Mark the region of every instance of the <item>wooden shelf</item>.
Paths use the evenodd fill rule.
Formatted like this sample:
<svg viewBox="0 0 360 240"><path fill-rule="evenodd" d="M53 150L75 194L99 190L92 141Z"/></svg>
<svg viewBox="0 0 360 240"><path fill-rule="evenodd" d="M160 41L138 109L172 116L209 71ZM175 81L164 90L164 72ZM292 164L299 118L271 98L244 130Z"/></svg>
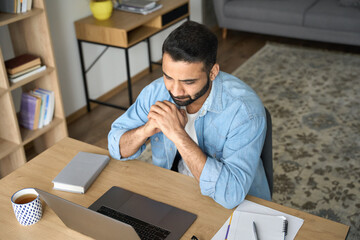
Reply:
<svg viewBox="0 0 360 240"><path fill-rule="evenodd" d="M139 42L139 38L140 39L145 37L146 38L160 31L159 30L159 29L154 27L142 26L141 26L129 32L127 37L128 39L128 46L131 46Z"/></svg>
<svg viewBox="0 0 360 240"><path fill-rule="evenodd" d="M110 19L99 21L92 16L87 17L79 20L74 23L75 24L76 36L78 40L93 42L117 47L128 48L144 40L150 36L179 21L189 16L189 0L162 0L158 2L164 6L162 8L147 15L141 15L134 13L125 12L120 10L114 10Z"/></svg>
<svg viewBox="0 0 360 240"><path fill-rule="evenodd" d="M0 88L0 97L6 93L8 91L6 89L2 88Z"/></svg>
<svg viewBox="0 0 360 240"><path fill-rule="evenodd" d="M27 162L25 150L25 145L31 143L34 147L36 153L39 153L63 138L68 136L59 83L55 67L55 63L49 28L45 10L44 0L33 0L33 9L25 13L17 14L0 13L0 26L7 26L9 30L11 45L15 56L27 53L39 56L43 64L47 66L45 70L34 74L16 83L12 84L8 79L7 73L4 62L3 53L4 49L0 49L0 178L10 173ZM13 90L20 88L23 92L31 90L38 87L53 91L55 96L55 100L54 119L49 125L39 129L31 131L20 127L13 98Z"/></svg>
<svg viewBox="0 0 360 240"><path fill-rule="evenodd" d="M185 14L187 15L184 15L181 17L173 21L171 21L171 22L164 25L163 24L163 28L166 28L174 24L175 23L180 21L190 16L188 15L190 14Z"/></svg>
<svg viewBox="0 0 360 240"><path fill-rule="evenodd" d="M43 11L43 9L37 9L35 8L25 13L12 14L10 13L0 13L0 27L3 26L16 22L17 22L24 19L41 14Z"/></svg>
<svg viewBox="0 0 360 240"><path fill-rule="evenodd" d="M11 153L15 151L20 147L19 145L14 143L0 138L0 159L5 158L7 156Z"/></svg>
<svg viewBox="0 0 360 240"><path fill-rule="evenodd" d="M50 124L40 129L32 130L27 129L22 127L20 127L20 129L23 145L25 145L30 142L37 138L43 134L54 128L63 122L64 122L64 120L59 118L54 118Z"/></svg>

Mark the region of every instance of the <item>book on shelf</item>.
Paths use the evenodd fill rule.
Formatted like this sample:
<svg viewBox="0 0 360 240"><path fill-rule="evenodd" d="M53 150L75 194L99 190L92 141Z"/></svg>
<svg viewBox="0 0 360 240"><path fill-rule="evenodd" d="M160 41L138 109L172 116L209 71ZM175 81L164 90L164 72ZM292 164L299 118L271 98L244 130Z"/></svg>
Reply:
<svg viewBox="0 0 360 240"><path fill-rule="evenodd" d="M29 68L17 73L13 74L8 74L8 77L11 78L15 78L20 76L26 73L31 72L31 71L41 67L41 65L37 65L33 67L31 67Z"/></svg>
<svg viewBox="0 0 360 240"><path fill-rule="evenodd" d="M32 8L32 1L34 0L26 0L27 2L27 11L30 11Z"/></svg>
<svg viewBox="0 0 360 240"><path fill-rule="evenodd" d="M41 99L40 112L38 124L38 128L43 128L44 124L46 110L47 100L47 95L43 94L40 93L32 90L32 91L28 92L33 96L37 97Z"/></svg>
<svg viewBox="0 0 360 240"><path fill-rule="evenodd" d="M54 113L54 104L55 106L54 92L52 91L40 88L37 88L31 91L22 93L20 107L19 117L19 121L20 125L28 129L33 130L41 128L47 125L52 121Z"/></svg>
<svg viewBox="0 0 360 240"><path fill-rule="evenodd" d="M21 5L21 0L15 0L17 3L17 12L15 13L21 13L21 8L22 10Z"/></svg>
<svg viewBox="0 0 360 240"><path fill-rule="evenodd" d="M1 0L0 3L0 12L13 13L24 13L32 9L32 0Z"/></svg>
<svg viewBox="0 0 360 240"><path fill-rule="evenodd" d="M21 13L25 13L27 10L27 0L21 0Z"/></svg>
<svg viewBox="0 0 360 240"><path fill-rule="evenodd" d="M86 152L79 152L61 171L52 181L54 185L52 189L58 190L84 194L90 186L98 176L110 160L109 156L105 155L97 154Z"/></svg>
<svg viewBox="0 0 360 240"><path fill-rule="evenodd" d="M25 128L32 130L34 130L38 128L40 114L41 102L41 98L32 95L28 93L22 93L21 98L20 108L19 119L19 124Z"/></svg>
<svg viewBox="0 0 360 240"><path fill-rule="evenodd" d="M53 91L47 90L42 88L38 88L34 90L34 91L41 94L46 95L45 113L44 116L44 126L48 125L52 120L53 119L54 111L55 99L55 95Z"/></svg>
<svg viewBox="0 0 360 240"><path fill-rule="evenodd" d="M155 3L155 6L153 8L147 9L135 7L132 7L121 4L117 7L116 8L116 9L128 12L142 14L142 15L146 15L155 11L161 8L162 8L163 5L161 4Z"/></svg>
<svg viewBox="0 0 360 240"><path fill-rule="evenodd" d="M41 60L40 57L30 54L23 54L21 55L16 57L5 61L5 66L8 74L15 74L30 68L41 64Z"/></svg>
<svg viewBox="0 0 360 240"><path fill-rule="evenodd" d="M142 9L148 10L154 8L156 4L154 1L142 0L122 0L121 3L121 5L129 7L141 8Z"/></svg>
<svg viewBox="0 0 360 240"><path fill-rule="evenodd" d="M1 0L0 3L0 12L13 13L17 13L17 1L15 0Z"/></svg>
<svg viewBox="0 0 360 240"><path fill-rule="evenodd" d="M14 84L15 83L25 79L26 78L43 71L46 70L46 65L43 65L43 66L36 68L35 69L28 72L22 75L15 77L9 77L10 82Z"/></svg>

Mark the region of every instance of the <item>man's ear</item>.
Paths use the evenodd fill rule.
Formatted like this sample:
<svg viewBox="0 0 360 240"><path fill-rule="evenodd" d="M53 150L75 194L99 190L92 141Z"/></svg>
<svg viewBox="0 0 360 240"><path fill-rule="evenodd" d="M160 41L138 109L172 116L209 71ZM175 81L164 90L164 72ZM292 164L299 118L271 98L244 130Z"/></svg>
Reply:
<svg viewBox="0 0 360 240"><path fill-rule="evenodd" d="M217 63L215 63L212 68L210 72L210 76L209 76L211 81L213 81L216 77L218 74L220 70L219 68L219 64Z"/></svg>

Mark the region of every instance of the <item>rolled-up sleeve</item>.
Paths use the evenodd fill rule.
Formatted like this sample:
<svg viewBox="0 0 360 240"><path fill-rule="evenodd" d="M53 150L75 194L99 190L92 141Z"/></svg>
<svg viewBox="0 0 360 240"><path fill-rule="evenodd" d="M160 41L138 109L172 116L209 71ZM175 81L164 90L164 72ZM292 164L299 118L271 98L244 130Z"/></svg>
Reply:
<svg viewBox="0 0 360 240"><path fill-rule="evenodd" d="M264 143L266 128L266 120L264 116L255 116L242 123L234 123L227 136L223 149L223 154L221 159L217 159L213 157L208 156L200 178L200 188L203 195L209 196L223 206L230 209L241 203L244 199L252 184L259 165L261 151Z"/></svg>
<svg viewBox="0 0 360 240"><path fill-rule="evenodd" d="M128 131L139 127L143 125L148 121L147 117L149 110L149 101L146 102L145 99L148 99L148 92L146 87L139 95L135 102L126 112L113 122L111 129L108 135L108 149L111 156L116 159L121 160L125 160L134 159L140 156L141 152L146 148L145 144L141 146L137 152L133 155L127 158L123 158L120 153L120 139L123 134Z"/></svg>

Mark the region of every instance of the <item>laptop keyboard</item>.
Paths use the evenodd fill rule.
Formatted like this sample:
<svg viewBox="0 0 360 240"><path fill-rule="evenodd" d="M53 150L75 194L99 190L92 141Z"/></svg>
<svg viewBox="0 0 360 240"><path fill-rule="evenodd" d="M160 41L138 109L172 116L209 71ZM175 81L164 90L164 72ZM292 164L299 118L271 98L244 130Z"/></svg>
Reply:
<svg viewBox="0 0 360 240"><path fill-rule="evenodd" d="M164 229L160 228L148 223L125 214L119 212L105 206L102 206L96 211L102 214L110 217L125 223L131 225L142 240L161 240L166 238L170 233L170 232Z"/></svg>

